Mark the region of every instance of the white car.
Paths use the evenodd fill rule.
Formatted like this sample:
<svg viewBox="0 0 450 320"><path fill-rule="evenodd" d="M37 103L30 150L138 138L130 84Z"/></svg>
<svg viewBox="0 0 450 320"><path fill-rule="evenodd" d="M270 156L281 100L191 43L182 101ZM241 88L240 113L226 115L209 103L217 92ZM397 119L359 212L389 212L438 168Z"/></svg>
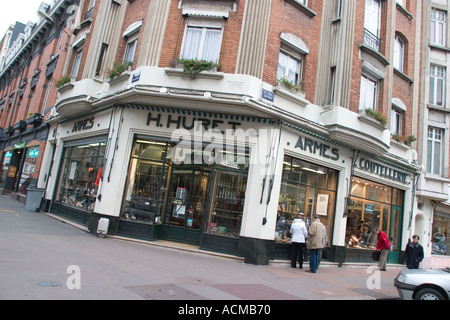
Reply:
<svg viewBox="0 0 450 320"><path fill-rule="evenodd" d="M394 284L397 289L401 299L410 300L450 300L450 268L445 269L408 269L402 270L394 280Z"/></svg>

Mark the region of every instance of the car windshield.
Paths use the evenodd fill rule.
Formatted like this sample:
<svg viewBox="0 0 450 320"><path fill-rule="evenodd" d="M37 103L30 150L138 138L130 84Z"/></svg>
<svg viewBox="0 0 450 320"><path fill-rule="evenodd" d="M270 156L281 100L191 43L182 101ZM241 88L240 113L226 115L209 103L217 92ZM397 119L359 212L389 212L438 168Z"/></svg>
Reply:
<svg viewBox="0 0 450 320"><path fill-rule="evenodd" d="M443 269L444 271L450 273L450 268L448 267L445 269Z"/></svg>

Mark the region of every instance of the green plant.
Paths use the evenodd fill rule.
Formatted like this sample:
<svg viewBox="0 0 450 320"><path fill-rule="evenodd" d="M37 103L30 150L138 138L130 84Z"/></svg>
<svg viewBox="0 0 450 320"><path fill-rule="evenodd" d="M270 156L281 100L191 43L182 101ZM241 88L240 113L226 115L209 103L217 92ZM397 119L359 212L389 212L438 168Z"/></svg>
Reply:
<svg viewBox="0 0 450 320"><path fill-rule="evenodd" d="M417 139L414 135L412 135L408 136L405 140L405 144L410 145L414 142L418 140Z"/></svg>
<svg viewBox="0 0 450 320"><path fill-rule="evenodd" d="M213 62L215 61L211 61L192 59L187 59L179 58L176 62L183 65L183 72L191 75L191 78L194 78L195 75L202 71L209 70L216 68L220 66L220 64Z"/></svg>
<svg viewBox="0 0 450 320"><path fill-rule="evenodd" d="M392 134L391 136L393 140L398 141L396 142L401 142L402 138L402 136L398 134Z"/></svg>
<svg viewBox="0 0 450 320"><path fill-rule="evenodd" d="M132 66L132 62L124 62L122 63L116 62L113 63L113 68L108 68L106 71L106 73L110 79L111 80L115 78L117 76L121 74L125 71L131 66Z"/></svg>
<svg viewBox="0 0 450 320"><path fill-rule="evenodd" d="M379 122L384 126L388 125L387 124L387 117L377 110L373 110L369 108L368 107L365 111L367 115L373 118Z"/></svg>
<svg viewBox="0 0 450 320"><path fill-rule="evenodd" d="M62 87L65 84L70 82L71 80L71 76L69 75L65 75L55 82L55 87L58 88Z"/></svg>
<svg viewBox="0 0 450 320"><path fill-rule="evenodd" d="M299 86L297 85L296 85L286 77L282 77L284 78L279 78L278 81L280 83L292 90L297 91L299 90Z"/></svg>

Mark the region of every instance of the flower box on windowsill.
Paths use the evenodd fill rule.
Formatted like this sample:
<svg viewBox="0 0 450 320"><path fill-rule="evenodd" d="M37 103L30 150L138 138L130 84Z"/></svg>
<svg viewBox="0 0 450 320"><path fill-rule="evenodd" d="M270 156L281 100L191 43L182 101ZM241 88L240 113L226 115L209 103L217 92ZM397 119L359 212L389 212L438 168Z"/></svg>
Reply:
<svg viewBox="0 0 450 320"><path fill-rule="evenodd" d="M365 111L366 110L360 110L358 118L362 121L373 126L374 127L379 129L383 132L386 128L386 126L374 118L368 115Z"/></svg>
<svg viewBox="0 0 450 320"><path fill-rule="evenodd" d="M72 89L74 86L75 85L71 82L69 82L61 86L56 90L61 94L67 91Z"/></svg>
<svg viewBox="0 0 450 320"><path fill-rule="evenodd" d="M125 71L111 79L108 79L108 83L111 85L114 85L121 82L125 81L129 80L128 79L131 75L131 68L129 68L129 69Z"/></svg>
<svg viewBox="0 0 450 320"><path fill-rule="evenodd" d="M305 98L306 96L304 92L295 88L291 88L285 85L278 81L277 86L273 87L273 91L275 94L280 96L291 101L301 105L301 106L306 107L310 102Z"/></svg>
<svg viewBox="0 0 450 320"><path fill-rule="evenodd" d="M217 71L217 67L207 71L202 71L196 74L192 77L191 74L184 72L184 68L182 64L178 63L173 67L169 67L164 69L166 74L170 76L180 76L184 77L197 78L201 78L215 80L221 80L225 77L223 72L219 72Z"/></svg>

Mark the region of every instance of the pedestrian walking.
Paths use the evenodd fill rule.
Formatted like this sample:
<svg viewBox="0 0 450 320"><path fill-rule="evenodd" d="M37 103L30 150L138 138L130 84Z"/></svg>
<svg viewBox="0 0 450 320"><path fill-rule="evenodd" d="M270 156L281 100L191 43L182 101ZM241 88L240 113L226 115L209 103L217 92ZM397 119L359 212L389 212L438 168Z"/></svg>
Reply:
<svg viewBox="0 0 450 320"><path fill-rule="evenodd" d="M423 260L424 256L424 252L423 248L419 243L419 236L415 234L412 238L412 241L409 241L406 247L405 252L405 256L406 264L408 269L419 269L420 262Z"/></svg>
<svg viewBox="0 0 450 320"><path fill-rule="evenodd" d="M302 220L303 214L299 212L294 220L292 224L290 229L291 237L291 267L296 269L296 264L297 258L299 263L299 268L301 269L303 268L304 254L305 245L307 234L308 234L306 228L304 221Z"/></svg>
<svg viewBox="0 0 450 320"><path fill-rule="evenodd" d="M323 240L325 232L325 227L320 221L318 214L313 214L313 220L308 230L308 234L307 247L309 251L310 255L309 260L310 266L310 270L307 272L316 273L319 265L319 255L322 248L324 248Z"/></svg>
<svg viewBox="0 0 450 320"><path fill-rule="evenodd" d="M386 266L389 252L391 247L390 242L386 233L382 231L381 231L379 227L375 227L374 230L378 237L376 249L377 250L381 252L378 264L380 271L386 271Z"/></svg>

